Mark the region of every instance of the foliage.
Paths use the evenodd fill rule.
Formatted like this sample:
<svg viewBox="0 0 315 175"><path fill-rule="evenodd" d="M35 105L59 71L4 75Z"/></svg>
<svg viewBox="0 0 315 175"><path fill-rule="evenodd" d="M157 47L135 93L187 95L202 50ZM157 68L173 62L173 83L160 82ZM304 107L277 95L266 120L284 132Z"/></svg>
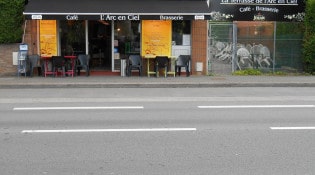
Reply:
<svg viewBox="0 0 315 175"><path fill-rule="evenodd" d="M303 23L299 22L277 22L277 30L276 28L277 35L276 33L277 39L284 38L288 38L289 35L290 37L291 38L295 38L300 39L302 35L303 37L303 33L305 30L305 25Z"/></svg>
<svg viewBox="0 0 315 175"><path fill-rule="evenodd" d="M262 75L262 72L260 70L256 69L246 69L244 70L240 70L233 72L233 75Z"/></svg>
<svg viewBox="0 0 315 175"><path fill-rule="evenodd" d="M315 42L315 0L306 0L306 14L304 23L305 23L304 43L303 44L304 48L303 50L303 54L304 70L308 73L314 74L315 72L315 48L314 50Z"/></svg>
<svg viewBox="0 0 315 175"><path fill-rule="evenodd" d="M304 26L303 23L297 22L277 22L277 35L292 34L300 34L303 30Z"/></svg>
<svg viewBox="0 0 315 175"><path fill-rule="evenodd" d="M21 25L22 27L23 21L23 12L25 0L1 0L0 3L0 44L3 43L12 43L21 42L23 31Z"/></svg>
<svg viewBox="0 0 315 175"><path fill-rule="evenodd" d="M272 75L284 76L288 74L285 72L279 71L277 71L271 74Z"/></svg>

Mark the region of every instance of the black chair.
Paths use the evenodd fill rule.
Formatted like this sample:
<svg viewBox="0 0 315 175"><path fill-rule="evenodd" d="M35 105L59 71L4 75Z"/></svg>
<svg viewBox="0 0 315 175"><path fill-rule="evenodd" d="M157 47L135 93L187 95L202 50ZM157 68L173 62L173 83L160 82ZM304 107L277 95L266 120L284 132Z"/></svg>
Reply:
<svg viewBox="0 0 315 175"><path fill-rule="evenodd" d="M55 78L56 74L57 76L60 69L63 77L64 75L65 77L65 58L62 56L52 56L52 71L54 72L53 74Z"/></svg>
<svg viewBox="0 0 315 175"><path fill-rule="evenodd" d="M175 62L175 71L178 76L180 76L181 72L181 67L185 67L186 73L187 78L189 76L190 76L189 66L190 64L190 55L180 55Z"/></svg>
<svg viewBox="0 0 315 175"><path fill-rule="evenodd" d="M81 69L85 70L86 74L84 75L89 76L90 74L90 70L89 66L90 56L88 55L83 54L79 54L78 57L78 61L76 65L77 75L81 75L80 74Z"/></svg>
<svg viewBox="0 0 315 175"><path fill-rule="evenodd" d="M142 74L142 60L140 56L141 55L130 55L128 59L127 68L127 76L131 76L131 72L134 68L135 69L139 71L139 76L143 75Z"/></svg>
<svg viewBox="0 0 315 175"><path fill-rule="evenodd" d="M36 54L34 55L29 55L28 58L30 65L30 76L32 77L34 72L34 68L37 68L38 76L41 76L42 74L42 65L40 63L40 56Z"/></svg>
<svg viewBox="0 0 315 175"><path fill-rule="evenodd" d="M155 69L156 77L160 76L159 75L159 71L160 69L164 69L164 76L167 77L168 68L169 62L169 58L166 56L157 56L155 59Z"/></svg>

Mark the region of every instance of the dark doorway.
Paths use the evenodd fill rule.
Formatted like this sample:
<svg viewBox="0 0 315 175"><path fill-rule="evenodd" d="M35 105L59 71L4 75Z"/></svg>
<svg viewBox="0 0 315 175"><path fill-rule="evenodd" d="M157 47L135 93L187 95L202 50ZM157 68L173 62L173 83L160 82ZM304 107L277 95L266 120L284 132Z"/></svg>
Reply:
<svg viewBox="0 0 315 175"><path fill-rule="evenodd" d="M91 58L91 63L90 61L91 69L98 70L111 70L112 60L112 41L111 37L112 29L111 21L103 21L99 20L101 21L89 21L89 50Z"/></svg>

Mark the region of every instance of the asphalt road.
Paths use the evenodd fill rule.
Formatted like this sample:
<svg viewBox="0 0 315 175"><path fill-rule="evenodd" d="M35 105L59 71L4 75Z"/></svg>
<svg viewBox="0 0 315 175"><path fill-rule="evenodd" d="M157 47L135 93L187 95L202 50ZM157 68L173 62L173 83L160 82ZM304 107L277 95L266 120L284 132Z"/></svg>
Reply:
<svg viewBox="0 0 315 175"><path fill-rule="evenodd" d="M102 88L90 89L86 88L72 89L53 88L49 89L0 89L0 170L3 175L21 174L25 175L50 174L66 175L71 174L117 174L121 175L130 174L152 174L157 175L190 174L221 174L225 175L274 174L288 175L292 174L315 174L315 88L188 88L136 89L126 88L118 89Z"/></svg>

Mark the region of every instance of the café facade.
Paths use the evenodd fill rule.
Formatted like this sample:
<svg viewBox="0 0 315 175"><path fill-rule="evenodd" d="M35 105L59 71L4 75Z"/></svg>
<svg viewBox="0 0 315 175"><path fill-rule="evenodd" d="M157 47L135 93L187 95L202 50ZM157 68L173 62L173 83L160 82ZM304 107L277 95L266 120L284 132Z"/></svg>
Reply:
<svg viewBox="0 0 315 175"><path fill-rule="evenodd" d="M269 28L270 23L264 23L268 21L301 21L299 14L303 14L304 4L297 0L254 0L214 0L105 0L84 0L80 1L72 0L56 0L52 1L38 0L29 0L23 12L26 20L24 42L28 44L30 54L38 54L42 56L89 54L91 58L90 63L91 70L95 72L105 72L120 75L122 60L126 58L131 54L139 54L143 57L147 55L163 55L168 56L191 55L191 63L190 67L192 75L207 75L212 68L211 62L223 48L214 51L213 46L219 47L220 44L233 43L229 47L231 60L227 64L232 66L231 70L238 68L236 48L238 44L236 39L241 31L236 31L243 25L252 22L255 27L252 35L258 35L254 32L261 32L259 26L268 26L263 28ZM231 41L214 41L211 25L219 22L226 21L232 27L225 33L231 37ZM275 32L264 30L266 35ZM275 47L271 46L271 52L275 53ZM266 43L272 45L275 43Z"/></svg>
<svg viewBox="0 0 315 175"><path fill-rule="evenodd" d="M210 16L209 4L203 0L105 0L84 0L80 1L72 0L56 0L52 1L36 0L29 0L25 8L24 15L27 21L26 28L25 41L29 47L29 54L38 54L42 56L57 55L68 55L89 54L91 58L90 65L92 72L110 72L118 75L121 70L121 60L127 57L131 54L149 55L163 55L168 56L191 55L191 66L192 74L206 74L207 42L207 27ZM197 62L200 67L196 68Z"/></svg>

